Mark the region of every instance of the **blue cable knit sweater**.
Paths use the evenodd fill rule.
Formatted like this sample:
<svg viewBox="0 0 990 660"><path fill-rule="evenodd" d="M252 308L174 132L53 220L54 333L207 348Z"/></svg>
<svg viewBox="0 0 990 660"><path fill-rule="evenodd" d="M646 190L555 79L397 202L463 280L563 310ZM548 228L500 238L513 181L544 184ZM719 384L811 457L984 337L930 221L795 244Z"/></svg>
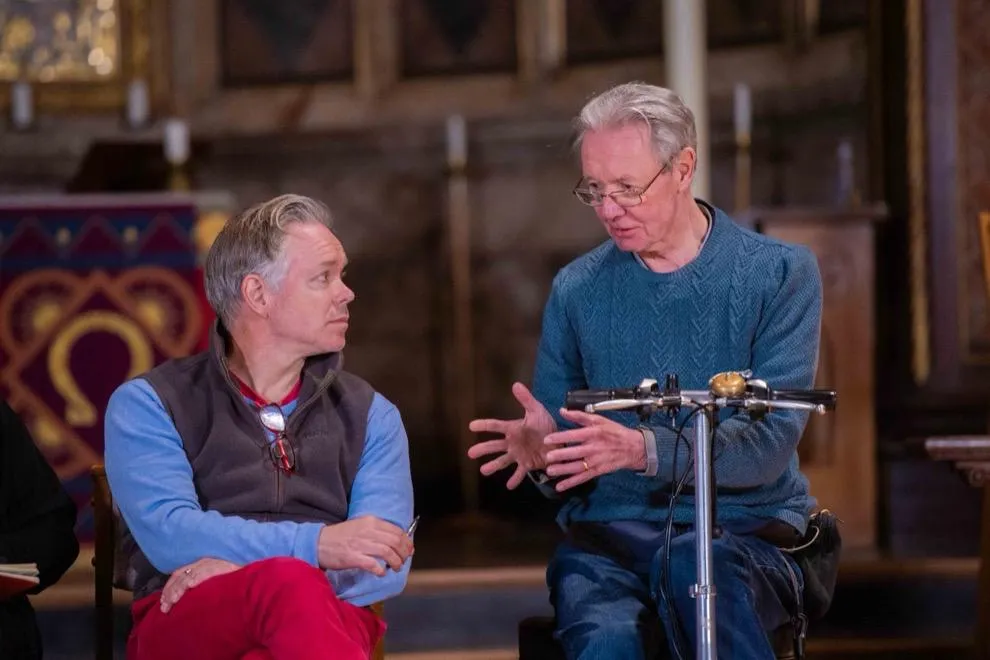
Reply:
<svg viewBox="0 0 990 660"><path fill-rule="evenodd" d="M812 388L817 363L823 290L815 256L807 249L743 229L717 208L707 207L713 219L709 236L696 260L669 274L647 271L632 254L620 251L610 240L566 266L556 275L545 311L534 379L534 394L554 416L560 429L572 426L558 416L567 390L634 386L647 377L662 383L666 373L678 374L681 389L706 389L709 378L720 371L748 369L775 389ZM725 411L714 441L718 523L733 531L747 531L770 519L780 519L803 533L815 502L799 466L796 448L809 414L798 411L772 412L759 422ZM694 435L687 427L674 466L674 425L663 415L649 420L657 435L660 475L650 478L625 469L596 479L591 488L569 497L557 518L563 526L572 521L666 520L672 475L684 472ZM693 524L694 504L689 482L675 503L674 522ZM630 427L638 424L632 412L609 414Z"/></svg>

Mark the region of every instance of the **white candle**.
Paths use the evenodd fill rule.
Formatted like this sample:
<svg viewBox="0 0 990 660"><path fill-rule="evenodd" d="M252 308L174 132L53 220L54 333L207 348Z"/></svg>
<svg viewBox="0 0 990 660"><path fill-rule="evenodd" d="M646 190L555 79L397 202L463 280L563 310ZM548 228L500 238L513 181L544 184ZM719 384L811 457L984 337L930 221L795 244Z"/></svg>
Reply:
<svg viewBox="0 0 990 660"><path fill-rule="evenodd" d="M32 124L34 115L33 110L33 90L29 82L23 81L15 81L11 87L11 121L13 126L17 129L23 129L27 128Z"/></svg>
<svg viewBox="0 0 990 660"><path fill-rule="evenodd" d="M446 127L447 149L447 161L449 166L453 168L460 168L465 166L467 159L467 145L466 124L462 115L454 115L447 118Z"/></svg>
<svg viewBox="0 0 990 660"><path fill-rule="evenodd" d="M751 106L750 89L745 83L736 83L734 91L734 112L735 134L736 140L748 140L751 134Z"/></svg>
<svg viewBox="0 0 990 660"><path fill-rule="evenodd" d="M129 83L127 93L126 114L128 125L134 128L142 127L147 121L149 116L149 94L147 85L145 81L141 79L135 79Z"/></svg>
<svg viewBox="0 0 990 660"><path fill-rule="evenodd" d="M163 143L165 159L172 165L181 165L188 159L190 150L190 142L189 129L187 124L183 119L171 118L164 122L164 139Z"/></svg>

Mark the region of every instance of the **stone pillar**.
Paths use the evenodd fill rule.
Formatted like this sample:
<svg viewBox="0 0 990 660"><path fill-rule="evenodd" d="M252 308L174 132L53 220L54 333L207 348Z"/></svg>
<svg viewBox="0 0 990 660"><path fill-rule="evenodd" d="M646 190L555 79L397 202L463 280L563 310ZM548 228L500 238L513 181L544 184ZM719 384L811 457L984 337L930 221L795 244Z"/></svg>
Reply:
<svg viewBox="0 0 990 660"><path fill-rule="evenodd" d="M711 165L709 151L709 137L707 67L706 15L705 2L697 0L664 0L664 53L666 86L678 93L694 113L698 136L698 168L694 179L693 192L698 197L710 200L710 181Z"/></svg>

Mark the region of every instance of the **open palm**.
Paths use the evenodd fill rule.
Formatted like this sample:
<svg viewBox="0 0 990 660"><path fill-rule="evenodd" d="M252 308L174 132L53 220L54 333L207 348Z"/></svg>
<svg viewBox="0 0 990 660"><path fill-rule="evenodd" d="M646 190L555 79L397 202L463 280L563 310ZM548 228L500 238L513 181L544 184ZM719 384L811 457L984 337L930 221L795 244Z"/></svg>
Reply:
<svg viewBox="0 0 990 660"><path fill-rule="evenodd" d="M480 442L471 446L468 451L468 457L477 458L497 454L496 458L482 464L480 471L485 477L515 464L516 468L507 483L507 488L514 489L522 482L528 471L545 468L548 449L544 442L545 437L556 430L555 422L543 405L538 402L522 383L514 383L512 393L524 410L524 417L514 420L480 419L471 421L469 428L472 432L480 433L485 432L502 434L501 438Z"/></svg>

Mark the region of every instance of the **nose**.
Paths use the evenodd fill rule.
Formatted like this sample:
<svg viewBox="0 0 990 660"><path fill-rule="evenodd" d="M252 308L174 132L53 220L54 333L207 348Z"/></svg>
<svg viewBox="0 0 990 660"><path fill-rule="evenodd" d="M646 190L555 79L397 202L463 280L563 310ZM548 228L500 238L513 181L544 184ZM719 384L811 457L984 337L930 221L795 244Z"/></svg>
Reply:
<svg viewBox="0 0 990 660"><path fill-rule="evenodd" d="M625 212L624 208L617 204L610 196L606 196L599 208L599 212L602 218L608 220L612 220L620 216Z"/></svg>
<svg viewBox="0 0 990 660"><path fill-rule="evenodd" d="M348 304L354 300L356 296L353 290L341 281L340 288L337 298L341 304Z"/></svg>

